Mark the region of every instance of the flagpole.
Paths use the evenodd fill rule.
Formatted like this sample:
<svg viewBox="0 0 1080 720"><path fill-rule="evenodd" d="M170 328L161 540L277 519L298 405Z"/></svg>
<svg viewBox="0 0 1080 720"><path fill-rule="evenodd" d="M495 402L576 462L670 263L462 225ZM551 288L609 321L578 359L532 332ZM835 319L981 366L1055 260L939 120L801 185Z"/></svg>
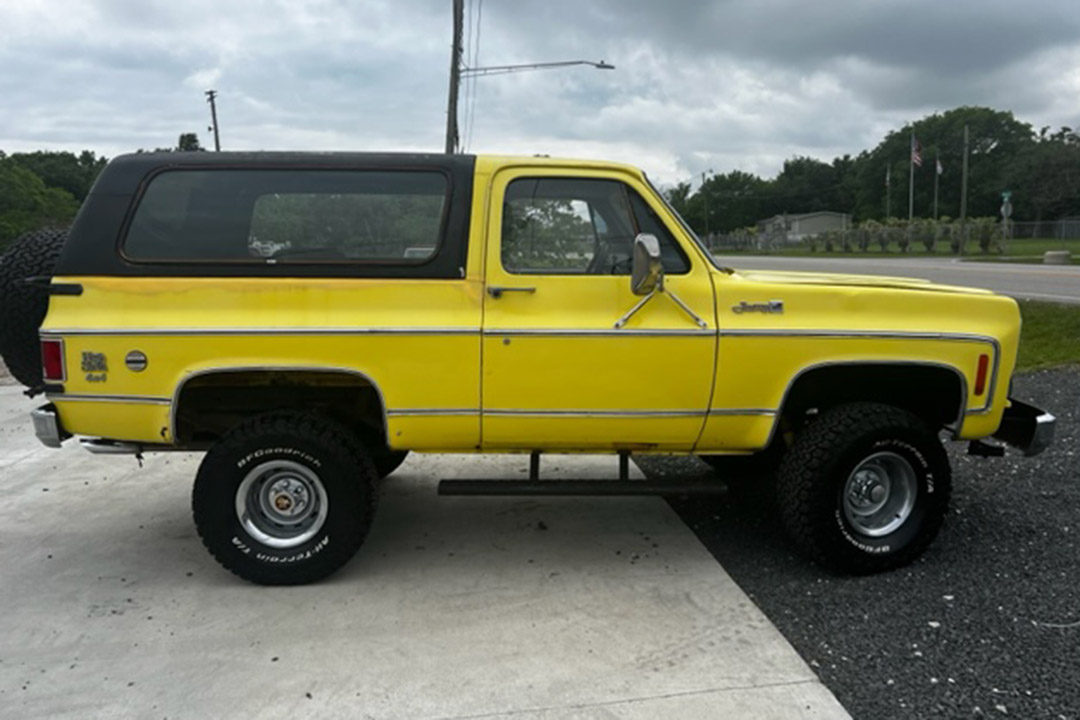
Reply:
<svg viewBox="0 0 1080 720"><path fill-rule="evenodd" d="M934 196L934 216L935 222L938 218L938 200L939 180L941 172L941 168L939 156L939 151L935 151L935 166L934 171L935 175Z"/></svg>
<svg viewBox="0 0 1080 720"><path fill-rule="evenodd" d="M909 224L913 218L913 199L914 177L914 155L915 141L913 129L910 136L909 153Z"/></svg>

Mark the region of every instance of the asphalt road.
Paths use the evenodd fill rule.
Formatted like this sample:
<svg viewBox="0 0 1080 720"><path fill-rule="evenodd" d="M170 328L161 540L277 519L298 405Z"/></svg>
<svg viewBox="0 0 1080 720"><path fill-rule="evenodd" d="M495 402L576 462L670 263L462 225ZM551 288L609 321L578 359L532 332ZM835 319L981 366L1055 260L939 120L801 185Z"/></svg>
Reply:
<svg viewBox="0 0 1080 720"><path fill-rule="evenodd" d="M870 577L836 577L805 561L785 537L769 496L672 500L675 509L729 573L809 663L855 719L975 718L988 717L1063 720L1080 719L1080 398L1080 367L1018 375L1015 394L1057 414L1059 421L1056 444L1039 457L976 458L965 455L962 443L950 446L955 479L951 509L941 534L921 559L907 568ZM641 458L636 461L648 477L713 477L711 469L694 458Z"/></svg>
<svg viewBox="0 0 1080 720"><path fill-rule="evenodd" d="M859 256L851 257L803 257L728 255L720 255L716 258L721 264L739 269L828 272L915 277L943 283L984 288L1019 298L1076 304L1080 304L1080 265L1055 266L1013 263L967 262L951 258L871 258Z"/></svg>

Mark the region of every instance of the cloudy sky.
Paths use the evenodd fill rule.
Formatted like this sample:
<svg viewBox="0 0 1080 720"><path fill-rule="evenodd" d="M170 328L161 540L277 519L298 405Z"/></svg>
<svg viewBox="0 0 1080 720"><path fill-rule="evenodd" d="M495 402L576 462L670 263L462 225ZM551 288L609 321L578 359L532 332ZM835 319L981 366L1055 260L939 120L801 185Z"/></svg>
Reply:
<svg viewBox="0 0 1080 720"><path fill-rule="evenodd" d="M926 114L966 104L1002 108L1037 126L1080 125L1080 11L1073 0L562 0L465 0L470 22L468 63L479 66L578 59L607 60L615 71L575 68L480 78L462 88L462 123L468 151L585 156L631 162L667 184L710 169L775 174L785 158L800 154L824 159L873 147L887 131ZM0 0L0 149L10 152L40 149L91 150L107 155L174 144L180 132L197 132L205 145L212 145L204 89L216 87L223 149L411 150L442 151L451 23L451 0Z"/></svg>

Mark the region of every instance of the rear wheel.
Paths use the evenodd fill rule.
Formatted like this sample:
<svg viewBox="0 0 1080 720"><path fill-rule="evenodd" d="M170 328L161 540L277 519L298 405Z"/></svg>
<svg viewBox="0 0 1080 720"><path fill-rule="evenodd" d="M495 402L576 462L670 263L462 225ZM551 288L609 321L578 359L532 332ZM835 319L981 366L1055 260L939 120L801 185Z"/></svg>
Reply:
<svg viewBox="0 0 1080 720"><path fill-rule="evenodd" d="M237 426L207 453L198 471L193 492L193 513L197 530L206 547L223 566L244 579L261 584L282 585L309 583L334 573L352 557L365 539L373 518L377 497L375 468L365 447L344 427L322 416L293 412L279 412L256 417Z"/></svg>
<svg viewBox="0 0 1080 720"><path fill-rule="evenodd" d="M787 530L800 549L822 565L840 572L863 574L887 570L907 564L920 555L939 532L946 511L951 488L951 473L945 449L935 433L916 416L896 407L872 403L854 403L829 410L798 434L780 468L777 489L781 515Z"/></svg>

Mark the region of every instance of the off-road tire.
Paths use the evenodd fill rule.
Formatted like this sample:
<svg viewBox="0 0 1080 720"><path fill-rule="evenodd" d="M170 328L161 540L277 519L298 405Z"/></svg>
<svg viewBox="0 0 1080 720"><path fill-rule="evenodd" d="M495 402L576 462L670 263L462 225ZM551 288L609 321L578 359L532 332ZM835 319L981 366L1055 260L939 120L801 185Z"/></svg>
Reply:
<svg viewBox="0 0 1080 720"><path fill-rule="evenodd" d="M840 573L865 574L889 570L910 563L924 551L940 530L951 494L951 472L946 452L936 433L914 414L896 407L873 403L853 403L828 410L801 430L782 462L778 476L777 492L780 514L786 529L799 549L824 567ZM849 520L844 508L844 492L855 469L881 453L903 459L909 466L916 490L910 512L899 526L880 537L868 537Z"/></svg>
<svg viewBox="0 0 1080 720"><path fill-rule="evenodd" d="M26 285L23 280L29 277L51 277L68 233L67 229L49 229L24 234L15 240L0 258L0 354L12 375L23 385L32 388L42 385L42 364L38 331L48 309L49 299L48 291L40 285Z"/></svg>
<svg viewBox="0 0 1080 720"><path fill-rule="evenodd" d="M384 479L391 474L404 463L408 455L408 451L396 451L383 449L385 450L372 453L372 458L377 474L380 479Z"/></svg>
<svg viewBox="0 0 1080 720"><path fill-rule="evenodd" d="M293 585L313 582L334 573L354 556L366 537L374 516L378 496L376 471L366 447L342 425L316 414L283 411L257 416L238 425L209 450L198 471L192 495L193 516L197 530L205 546L221 565L245 580L266 585ZM262 469L288 463L315 478L325 492L325 518L312 537L292 547L273 547L253 533L250 515L244 523L238 505L238 494L249 476L258 476ZM288 476L288 470L275 471Z"/></svg>

